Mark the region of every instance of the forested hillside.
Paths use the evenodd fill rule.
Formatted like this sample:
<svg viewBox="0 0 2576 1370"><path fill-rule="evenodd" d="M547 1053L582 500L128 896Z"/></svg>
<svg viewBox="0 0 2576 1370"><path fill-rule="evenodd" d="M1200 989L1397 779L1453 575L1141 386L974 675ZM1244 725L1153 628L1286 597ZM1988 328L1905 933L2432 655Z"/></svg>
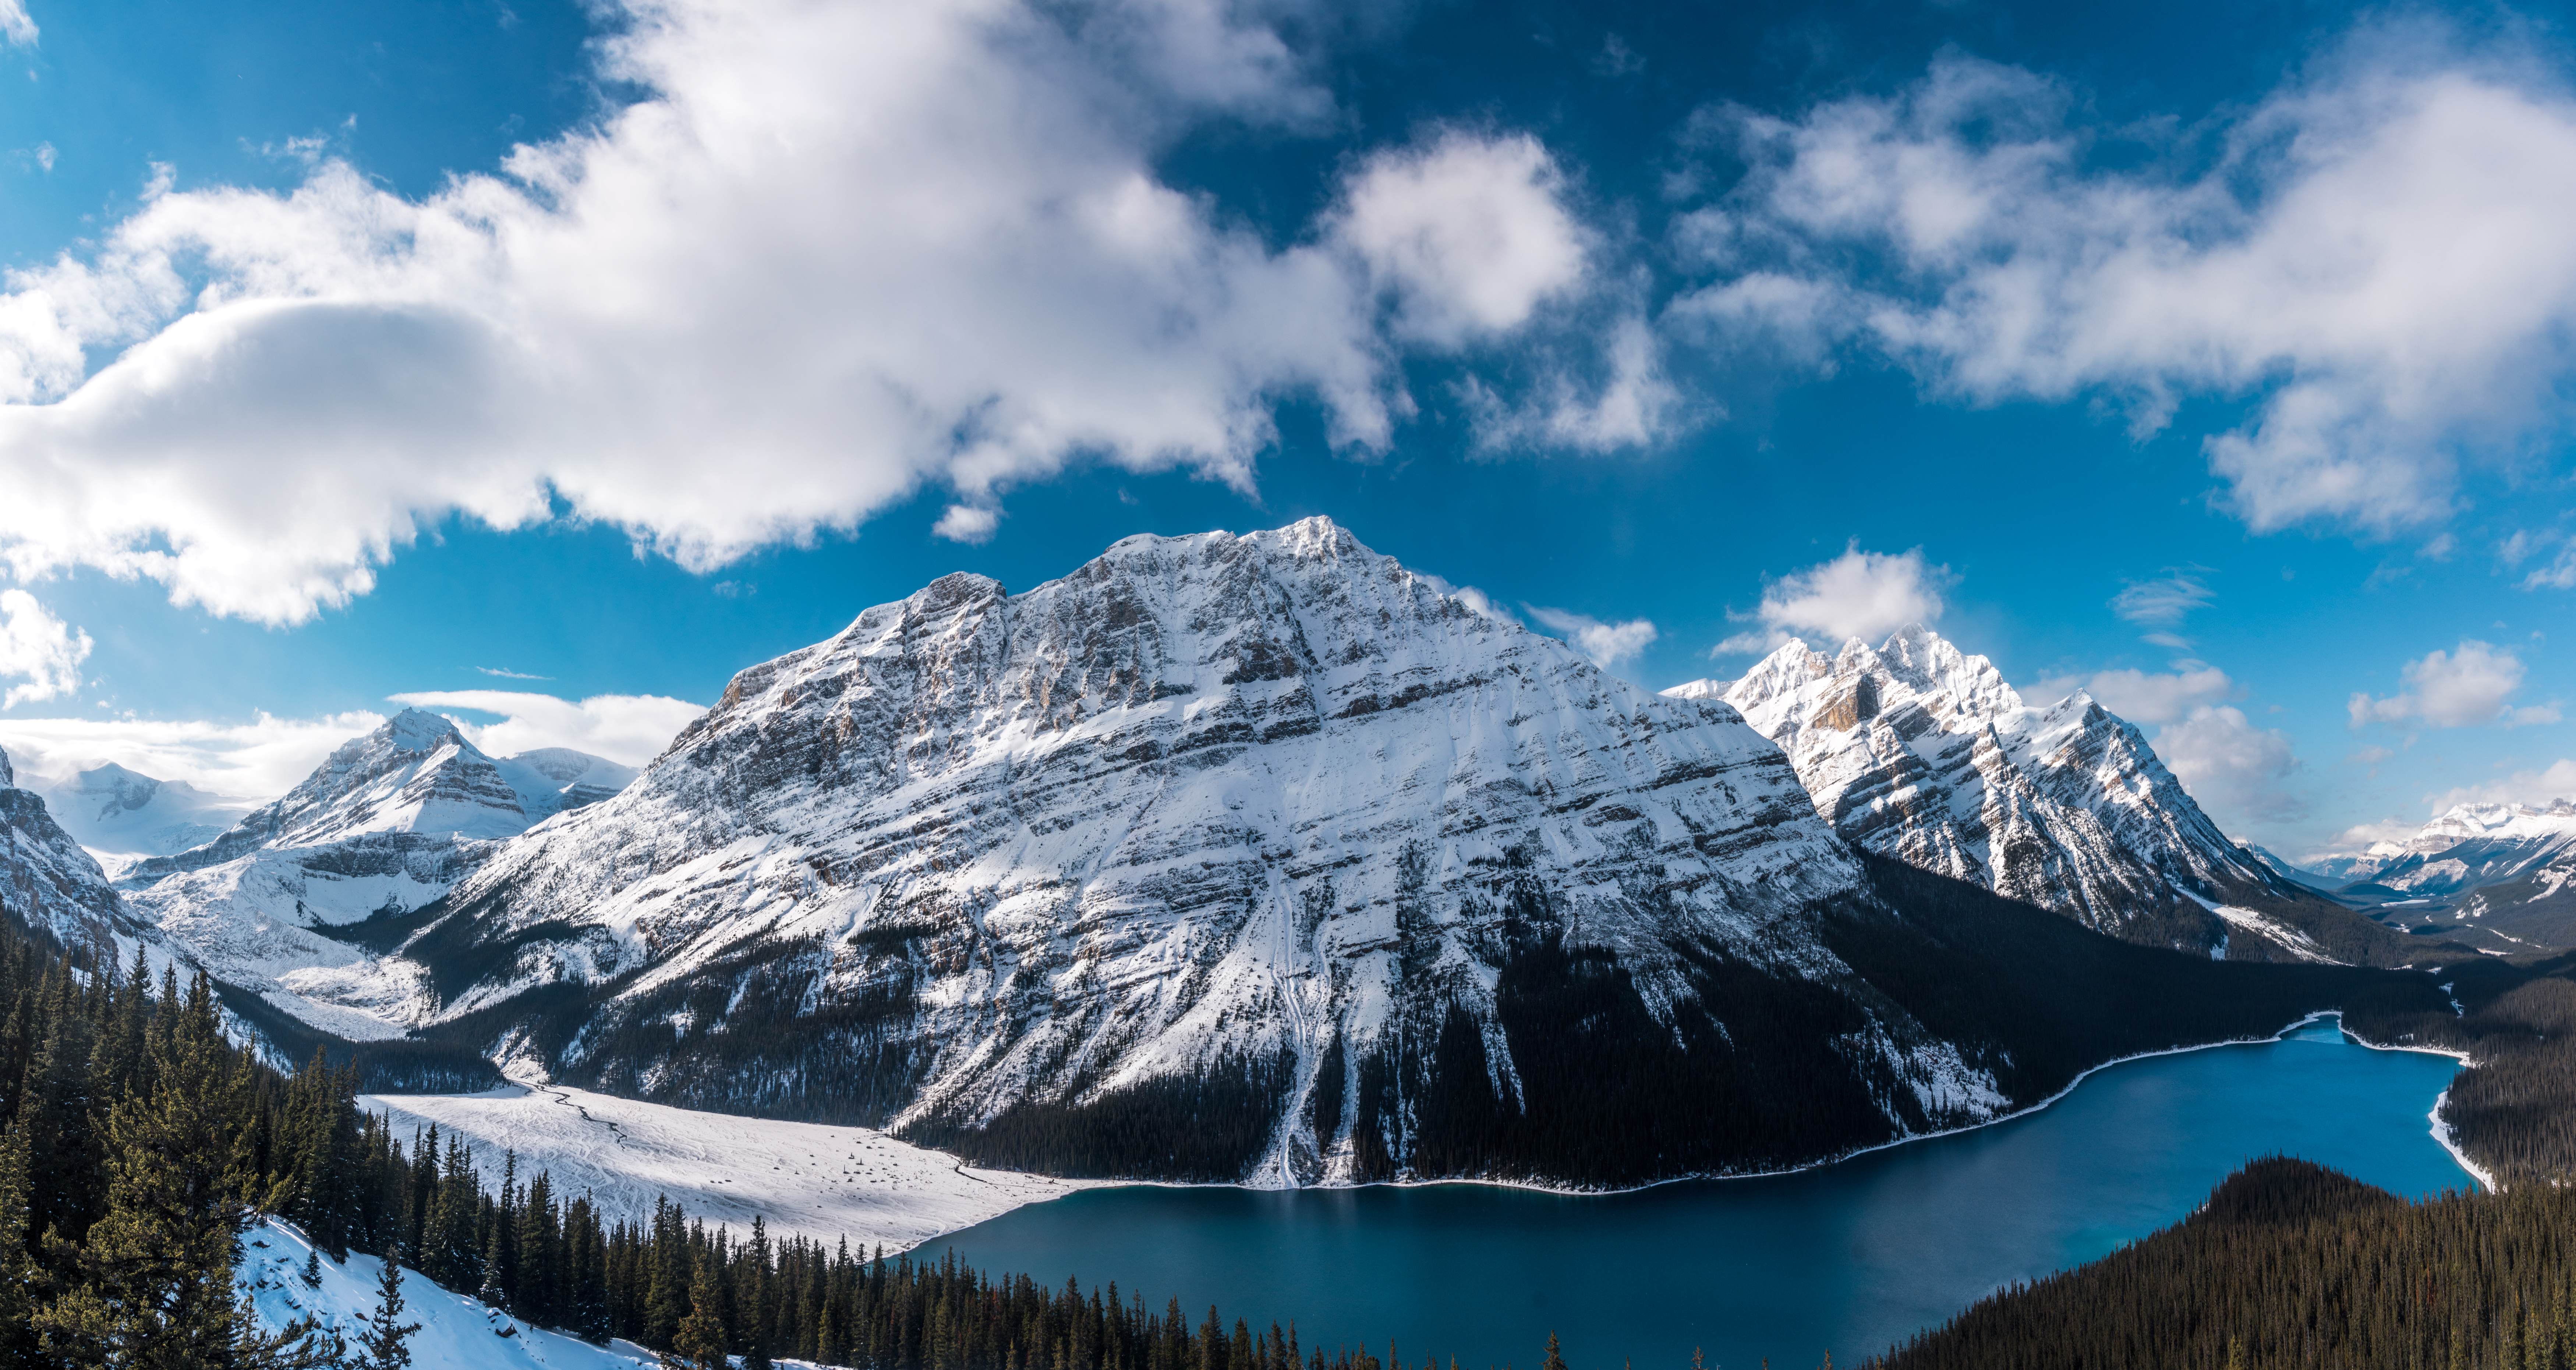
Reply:
<svg viewBox="0 0 2576 1370"><path fill-rule="evenodd" d="M2202 1212L2092 1264L1993 1296L1876 1362L1885 1370L2237 1370L2441 1367L2445 1370L2562 1370L2576 1363L2576 1191L2536 1184L2495 1195L2456 1194L2415 1204L2308 1162L2275 1158L2253 1164L2218 1186Z"/></svg>

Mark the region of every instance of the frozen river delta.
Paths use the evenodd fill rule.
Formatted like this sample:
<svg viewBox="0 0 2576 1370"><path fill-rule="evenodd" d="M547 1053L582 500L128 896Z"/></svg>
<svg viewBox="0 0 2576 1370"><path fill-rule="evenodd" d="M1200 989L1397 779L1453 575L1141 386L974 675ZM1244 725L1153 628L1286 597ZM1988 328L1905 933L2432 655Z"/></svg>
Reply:
<svg viewBox="0 0 2576 1370"><path fill-rule="evenodd" d="M474 1095L362 1095L360 1107L388 1118L407 1150L415 1127L465 1137L488 1186L498 1186L505 1151L516 1151L521 1179L548 1170L558 1196L591 1195L606 1220L649 1218L658 1196L667 1196L694 1217L744 1233L757 1215L775 1237L798 1233L829 1244L845 1237L856 1247L902 1250L1027 1204L1062 1197L1086 1182L964 1167L952 1156L914 1146L872 1129L762 1120L699 1112L554 1086L516 1084Z"/></svg>

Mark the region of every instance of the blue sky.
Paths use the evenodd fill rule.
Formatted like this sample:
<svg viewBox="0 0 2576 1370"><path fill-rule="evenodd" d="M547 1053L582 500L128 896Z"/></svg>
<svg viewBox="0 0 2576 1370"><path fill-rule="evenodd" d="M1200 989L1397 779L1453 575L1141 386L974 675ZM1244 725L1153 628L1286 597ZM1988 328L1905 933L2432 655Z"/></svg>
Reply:
<svg viewBox="0 0 2576 1370"><path fill-rule="evenodd" d="M1917 614L2039 696L2083 685L2135 720L2230 830L2298 852L2459 799L2576 795L2570 380L2576 380L2576 59L2560 9L2344 10L2308 5L1227 5L1208 0L1081 4L140 4L97 10L0 4L0 744L39 771L107 758L245 793L275 787L396 696L459 711L497 748L562 742L637 761L730 675L957 568L1033 586L1130 533L1249 529L1322 512L1415 567L1477 589L1647 686L1735 674L1782 634L1875 636Z"/></svg>

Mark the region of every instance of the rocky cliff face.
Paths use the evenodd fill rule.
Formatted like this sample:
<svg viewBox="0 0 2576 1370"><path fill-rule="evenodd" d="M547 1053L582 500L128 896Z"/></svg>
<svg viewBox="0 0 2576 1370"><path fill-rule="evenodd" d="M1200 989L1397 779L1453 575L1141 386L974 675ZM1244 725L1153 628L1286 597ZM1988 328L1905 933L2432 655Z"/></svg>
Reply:
<svg viewBox="0 0 2576 1370"><path fill-rule="evenodd" d="M16 786L15 771L5 751L0 751L0 912L31 929L44 931L68 946L105 936L135 931L100 865L53 819L40 795Z"/></svg>
<svg viewBox="0 0 2576 1370"><path fill-rule="evenodd" d="M1722 698L1787 752L1821 815L1854 844L2066 914L2100 930L2151 942L2215 948L2229 928L2205 911L2210 904L2268 895L2276 880L2207 819L2137 731L2080 691L2044 708L2029 707L1989 662L1918 626L1899 631L1875 649L1854 638L1832 657L1788 643L1735 682L1695 682L1668 694Z"/></svg>

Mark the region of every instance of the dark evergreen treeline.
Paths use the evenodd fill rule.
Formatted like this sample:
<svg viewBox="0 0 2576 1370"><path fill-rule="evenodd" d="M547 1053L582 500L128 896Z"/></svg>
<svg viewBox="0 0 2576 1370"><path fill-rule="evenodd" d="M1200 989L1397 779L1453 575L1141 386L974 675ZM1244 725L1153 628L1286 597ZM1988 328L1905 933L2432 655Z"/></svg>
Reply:
<svg viewBox="0 0 2576 1370"><path fill-rule="evenodd" d="M291 1078L226 1042L219 992L202 973L183 989L167 971L156 988L140 958L122 970L100 949L54 947L0 921L0 1368L42 1370L124 1364L174 1370L357 1370L391 1363L362 1336L358 1352L306 1323L267 1334L233 1284L240 1235L263 1214L291 1221L336 1261L355 1250L384 1256L528 1321L597 1342L623 1337L665 1354L665 1363L713 1370L734 1355L750 1370L787 1356L870 1370L1387 1370L1367 1352L1300 1348L1294 1328L1227 1326L1212 1307L1194 1327L1175 1300L1151 1313L1141 1297L974 1271L957 1264L770 1237L759 1222L741 1239L661 1204L649 1222L606 1222L587 1196L558 1195L546 1172L522 1180L510 1156L496 1191L484 1188L464 1141L432 1132L403 1140L354 1104L362 1070L317 1056Z"/></svg>
<svg viewBox="0 0 2576 1370"><path fill-rule="evenodd" d="M2576 1365L2576 1191L2540 1184L2493 1195L2452 1194L2414 1205L2310 1162L2269 1158L2221 1183L2203 1212L2094 1263L1988 1297L1947 1324L1892 1351L1878 1364L1886 1370L2303 1370L2568 1370Z"/></svg>

